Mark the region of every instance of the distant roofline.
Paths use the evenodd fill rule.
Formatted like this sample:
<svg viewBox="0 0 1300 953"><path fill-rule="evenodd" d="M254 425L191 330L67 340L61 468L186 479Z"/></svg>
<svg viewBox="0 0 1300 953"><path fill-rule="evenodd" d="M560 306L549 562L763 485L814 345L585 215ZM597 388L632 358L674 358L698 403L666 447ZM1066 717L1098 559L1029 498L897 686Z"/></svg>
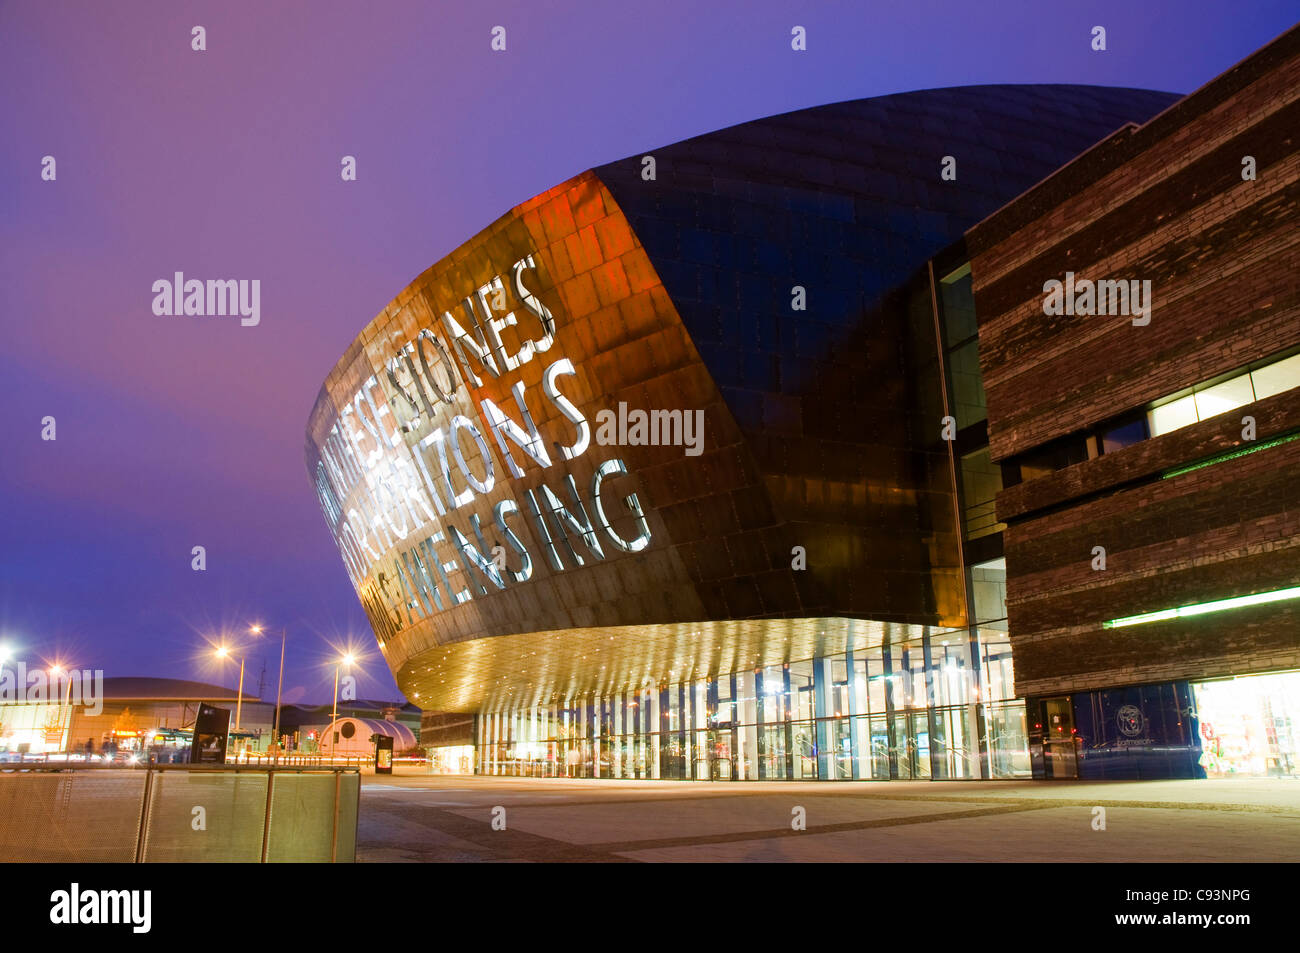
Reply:
<svg viewBox="0 0 1300 953"><path fill-rule="evenodd" d="M103 700L120 701L236 701L240 697L236 689L190 680L149 676L121 676L103 678ZM251 696L244 692L243 699L248 702Z"/></svg>
<svg viewBox="0 0 1300 953"><path fill-rule="evenodd" d="M199 681L155 676L114 676L103 679L103 697L105 701L209 702L214 701L237 702L240 698L238 690ZM410 702L367 699L337 703L339 710L364 709L378 711L389 708L417 714L422 711ZM281 703L282 708L330 710L331 702L307 703ZM274 700L269 701L245 691L242 698L244 704L259 704L274 705Z"/></svg>
<svg viewBox="0 0 1300 953"><path fill-rule="evenodd" d="M1178 93L1141 87L1101 83L1075 82L1032 82L1002 82L961 84L926 87L836 100L829 102L795 108L782 112L755 117L646 149L592 166L588 171L597 172L604 167L630 161L639 161L644 155L718 136L749 126L823 110L891 99L925 95L985 90L1095 90L1155 93L1176 97Z"/></svg>

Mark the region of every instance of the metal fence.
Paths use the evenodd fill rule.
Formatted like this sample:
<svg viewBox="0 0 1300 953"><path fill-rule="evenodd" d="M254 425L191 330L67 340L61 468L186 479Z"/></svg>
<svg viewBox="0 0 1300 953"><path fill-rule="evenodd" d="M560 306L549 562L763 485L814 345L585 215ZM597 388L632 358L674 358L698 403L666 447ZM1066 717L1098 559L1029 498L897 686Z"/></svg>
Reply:
<svg viewBox="0 0 1300 953"><path fill-rule="evenodd" d="M49 764L0 769L0 862L354 862L361 775L356 769L338 768L154 765L129 768L57 765Z"/></svg>

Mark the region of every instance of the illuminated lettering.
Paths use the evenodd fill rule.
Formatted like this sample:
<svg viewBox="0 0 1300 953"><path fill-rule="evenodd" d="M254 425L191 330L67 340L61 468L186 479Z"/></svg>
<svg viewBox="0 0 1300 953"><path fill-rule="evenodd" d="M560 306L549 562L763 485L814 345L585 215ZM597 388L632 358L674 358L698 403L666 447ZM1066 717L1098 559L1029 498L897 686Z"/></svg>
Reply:
<svg viewBox="0 0 1300 953"><path fill-rule="evenodd" d="M556 378L562 375L576 375L576 371L571 361L566 356L547 367L543 376L543 388L546 395L559 410L564 417L574 424L577 432L575 443L570 447L561 449L562 457L569 460L579 457L586 451L590 442L590 428L585 417L578 408L561 393L556 384Z"/></svg>
<svg viewBox="0 0 1300 953"><path fill-rule="evenodd" d="M555 545L533 491L531 489L524 492L530 511L542 542L546 557L553 570L558 572L564 570L564 566L560 559L559 553Z"/></svg>
<svg viewBox="0 0 1300 953"><path fill-rule="evenodd" d="M419 548L423 550L428 564L433 567L443 590L447 592L453 603L462 603L470 600L471 596L467 589L463 589L459 592L455 592L447 575L448 571L455 571L458 567L454 559L444 562L439 559L434 544L445 540L445 535L439 531L422 541Z"/></svg>
<svg viewBox="0 0 1300 953"><path fill-rule="evenodd" d="M581 516L580 520L569 510L565 507L548 486L542 484L540 488L549 506L560 536L571 556L579 567L585 564L583 559L577 552L565 530L565 524L582 537L591 553L598 559L605 559L604 555L580 497L573 477L570 473L566 478L574 505Z"/></svg>
<svg viewBox="0 0 1300 953"><path fill-rule="evenodd" d="M605 511L601 497L601 490L603 482L607 477L627 474L627 467L620 458L603 461L593 476L591 484L591 494L597 518L601 526L616 547L622 551L632 553L641 551L649 545L651 534L635 492L624 498L624 503L634 515L638 534L633 540L625 540L615 532Z"/></svg>
<svg viewBox="0 0 1300 953"><path fill-rule="evenodd" d="M482 494L488 494L495 484L495 470L488 445L476 425L469 419L461 415L457 415L452 418L451 429L451 439L453 451L457 464L470 487ZM465 460L461 446L459 434L462 429L467 430L476 442L485 466L485 475L481 481L475 477Z"/></svg>
<svg viewBox="0 0 1300 953"><path fill-rule="evenodd" d="M404 553L402 558L394 561L394 571L399 581L404 597L403 603L409 624L413 624L431 613L433 609L420 587L413 585L408 575L409 571L409 565L406 561Z"/></svg>
<svg viewBox="0 0 1300 953"><path fill-rule="evenodd" d="M527 432L502 412L492 400L483 398L480 405L499 446L508 469L515 478L522 477L524 472L514 460L504 438L508 437L515 443L535 462L543 468L550 468L551 461L525 400L525 385L521 380L513 386L512 393L528 431Z"/></svg>
<svg viewBox="0 0 1300 953"><path fill-rule="evenodd" d="M441 429L435 429L418 444L420 448L430 444L434 445L437 452L442 480L448 502L448 507L453 510L465 505L472 501L474 497L473 490L468 486L459 495L454 491L450 476L450 467L446 451L444 434Z"/></svg>
<svg viewBox="0 0 1300 953"><path fill-rule="evenodd" d="M533 346L536 352L542 353L548 350L553 344L556 331L556 323L553 315L541 300L524 286L522 279L522 271L535 268L533 259L530 255L514 263L512 268L514 290L517 297L526 309L538 319L543 329L543 337L534 341Z"/></svg>
<svg viewBox="0 0 1300 953"><path fill-rule="evenodd" d="M401 432L408 433L414 430L424 414L431 420L433 416L432 408L428 405L426 397L416 384L416 394L410 393L397 377L398 370L407 370L411 384L415 383L414 369L410 365L409 357L404 350L388 360L385 366L385 375L393 397L399 398L406 404L406 412L400 415L398 402L390 399L396 424Z"/></svg>
<svg viewBox="0 0 1300 953"><path fill-rule="evenodd" d="M371 548L366 540L367 534L363 531L359 535L351 525L353 518L364 528L365 524L361 515L355 508L348 510L348 524L347 528L352 534L359 544L370 556L372 560L377 561L381 558L381 554L376 552Z"/></svg>
<svg viewBox="0 0 1300 953"><path fill-rule="evenodd" d="M518 417L502 409L506 400L473 393L487 380L513 373L556 343L556 317L527 285L525 273L537 267L531 254L515 262L509 272L481 283L454 310L442 311L435 327L421 328L386 360L374 357L373 372L338 410L309 465L321 508L355 587L377 632L395 634L405 627L483 595L535 579L539 561L555 573L607 559L606 540L620 553L638 553L650 545L651 531L636 493L621 496L633 531L626 537L614 528L603 494L606 479L628 475L627 465L617 458L598 463L585 499L573 474L564 474L565 491L542 483L531 489L514 487L514 496L474 507L475 500L499 490L493 444L503 459L508 483L526 476L526 458L546 471L559 459L575 460L591 449L594 429L576 402L560 390L559 379L579 375L570 357L560 357L540 372L543 395L554 409L535 419L523 379L509 382ZM633 411L620 402L617 415L602 409L595 420L621 443L686 445L691 456L702 452L702 410ZM489 546L483 526L490 519L499 543ZM537 421L572 434L542 433ZM458 510L466 520L437 525ZM526 315L536 320L541 333L524 327ZM586 384L574 383L569 392L584 395ZM543 559L535 560L529 548L540 544ZM531 534L510 521L517 513ZM451 477L453 457L461 479ZM477 453L464 442L472 437Z"/></svg>
<svg viewBox="0 0 1300 953"><path fill-rule="evenodd" d="M474 357L481 368L488 372L494 378L500 378L500 373L475 311L473 298L467 298L461 303L468 323L475 333L473 337L459 324L450 312L444 312L443 319L444 328L452 340L452 345L460 359L467 380L477 387L482 387L482 381L474 371L467 356L466 351Z"/></svg>
<svg viewBox="0 0 1300 953"><path fill-rule="evenodd" d="M505 371L514 370L532 359L534 351L532 340L524 341L517 355L512 355L507 352L500 333L504 329L518 324L513 312L509 312L499 319L493 316L493 309L488 299L488 292L496 291L498 296L504 301L505 287L498 275L492 281L478 289L477 294L481 308L486 318L486 335L498 360Z"/></svg>
<svg viewBox="0 0 1300 953"><path fill-rule="evenodd" d="M434 607L441 612L445 607L441 593L445 589L450 596L450 588L449 584L442 587L432 578L426 561L421 552L428 540L426 539L409 551L403 554L403 559L408 561L408 571L416 583L417 587L427 594L432 600ZM433 565L439 568L435 558Z"/></svg>
<svg viewBox="0 0 1300 953"><path fill-rule="evenodd" d="M427 491L439 516L445 515L447 511L434 483L434 479L428 468L424 457L423 448L435 439L431 433L410 450L422 484ZM450 492L449 481L447 487Z"/></svg>
<svg viewBox="0 0 1300 953"><path fill-rule="evenodd" d="M517 572L507 569L514 581L519 582L525 582L532 576L533 566L531 557L527 549L506 523L505 516L519 512L518 504L513 500L507 499L497 503L494 509L494 521L496 526L504 535L521 560L521 569Z"/></svg>
<svg viewBox="0 0 1300 953"><path fill-rule="evenodd" d="M505 589L505 583L496 565L488 554L476 546L467 539L461 531L454 526L449 526L454 545L466 557L466 572L473 578L469 571L469 566L474 566L500 590ZM475 531L481 542L481 532L478 526L478 516L474 514L471 518ZM487 594L487 588L479 581L480 594Z"/></svg>
<svg viewBox="0 0 1300 953"><path fill-rule="evenodd" d="M442 341L432 330L425 328L420 331L415 340L416 350L423 376L423 385L421 389L432 412L433 401L429 399L426 388L432 391L437 400L444 403L452 403L454 393L458 386L456 378L456 365ZM425 342L430 342L437 356L436 364L442 368L447 381L445 386L438 381L425 348Z"/></svg>

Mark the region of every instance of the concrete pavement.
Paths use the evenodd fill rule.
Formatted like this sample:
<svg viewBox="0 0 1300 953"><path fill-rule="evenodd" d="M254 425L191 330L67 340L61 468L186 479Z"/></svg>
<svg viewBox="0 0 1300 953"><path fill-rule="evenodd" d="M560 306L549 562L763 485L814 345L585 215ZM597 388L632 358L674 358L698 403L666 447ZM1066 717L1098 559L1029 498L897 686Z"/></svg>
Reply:
<svg viewBox="0 0 1300 953"><path fill-rule="evenodd" d="M358 861L588 861L860 862L993 861L1108 862L1295 861L1300 858L1300 781L1274 780L1105 782L701 782L582 780L402 775L363 778L358 845ZM794 829L802 808L805 830Z"/></svg>

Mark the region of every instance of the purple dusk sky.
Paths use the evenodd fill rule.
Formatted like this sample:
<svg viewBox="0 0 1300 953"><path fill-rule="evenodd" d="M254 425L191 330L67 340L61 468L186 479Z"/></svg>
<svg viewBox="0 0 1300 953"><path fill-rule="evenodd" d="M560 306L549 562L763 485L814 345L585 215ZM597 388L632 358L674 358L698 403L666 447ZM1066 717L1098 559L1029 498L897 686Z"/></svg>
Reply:
<svg viewBox="0 0 1300 953"><path fill-rule="evenodd" d="M398 696L317 507L302 461L306 418L325 376L360 329L415 276L514 205L592 166L743 121L834 101L949 85L1054 82L1119 85L1189 93L1294 24L1295 0L1099 2L902 3L495 3L391 2L0 3L0 280L5 330L0 360L0 640L30 666L55 660L116 675L164 675L234 683L204 659L207 642L259 620L289 629L285 699L329 701L331 645L351 641L367 652L361 695ZM155 317L151 283L178 270L191 277L261 279L261 325L245 329L233 318ZM278 645L250 645L249 684L255 692L264 658L272 698ZM1106 53L1089 49L1090 29L1099 23L1109 31ZM357 156L359 181L340 181L340 157ZM207 52L192 52L189 32L196 23L207 28ZM507 27L507 52L489 50L490 29ZM807 28L808 52L789 49L794 24ZM194 545L207 547L207 572L189 568ZM41 159L57 158L57 181L41 181ZM57 441L41 440L41 419L57 419Z"/></svg>

